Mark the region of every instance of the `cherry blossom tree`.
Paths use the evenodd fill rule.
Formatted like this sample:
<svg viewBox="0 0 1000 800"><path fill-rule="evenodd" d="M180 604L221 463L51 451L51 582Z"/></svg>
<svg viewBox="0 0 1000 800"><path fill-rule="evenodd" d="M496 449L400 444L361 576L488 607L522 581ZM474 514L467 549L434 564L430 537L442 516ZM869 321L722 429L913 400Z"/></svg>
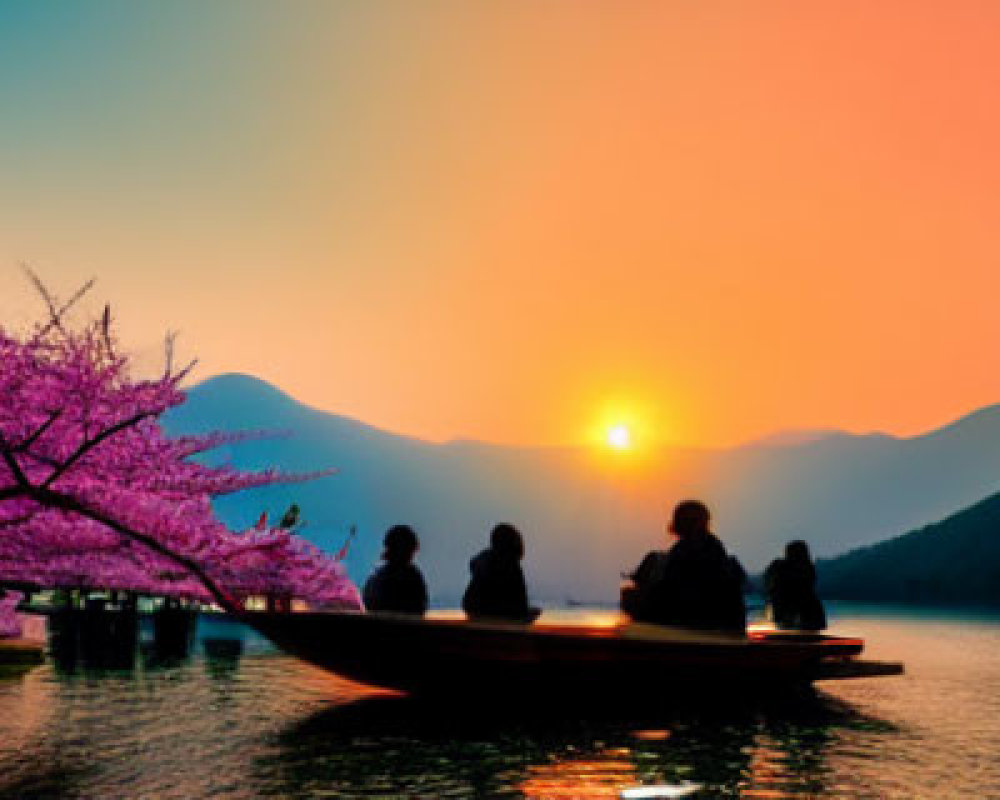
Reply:
<svg viewBox="0 0 1000 800"><path fill-rule="evenodd" d="M16 612L17 605L23 595L19 592L8 592L0 597L0 639L8 637L20 636L21 628Z"/></svg>
<svg viewBox="0 0 1000 800"><path fill-rule="evenodd" d="M180 384L191 367L174 368L172 337L168 337L164 372L151 380L135 378L129 358L120 352L114 337L110 310L84 325L67 324L67 312L90 287L90 283L63 305L31 274L48 307L48 319L22 335L0 328L0 585L124 589L212 601L231 612L239 611L246 595L294 596L314 607L360 607L358 593L340 564L289 529L263 527L244 532L232 532L215 517L210 500L219 495L284 482L307 480L329 473L284 474L274 470L255 473L204 464L196 456L215 447L247 438L247 433L167 437L158 421L162 414L185 400Z"/></svg>

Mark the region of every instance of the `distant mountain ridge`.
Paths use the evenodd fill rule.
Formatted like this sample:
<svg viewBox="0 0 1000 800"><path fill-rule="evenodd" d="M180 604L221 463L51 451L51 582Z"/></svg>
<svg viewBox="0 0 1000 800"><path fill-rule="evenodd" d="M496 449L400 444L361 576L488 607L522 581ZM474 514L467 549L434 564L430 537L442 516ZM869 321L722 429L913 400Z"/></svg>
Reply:
<svg viewBox="0 0 1000 800"><path fill-rule="evenodd" d="M939 522L877 544L855 550L837 558L818 562L819 587L822 594L830 599L887 603L942 605L1000 606L1000 492Z"/></svg>
<svg viewBox="0 0 1000 800"><path fill-rule="evenodd" d="M818 428L816 429L794 429L780 430L745 443L740 446L747 447L757 446L770 447L777 447L794 446L813 443L821 440L839 436L849 436L854 435L838 429L830 428Z"/></svg>
<svg viewBox="0 0 1000 800"><path fill-rule="evenodd" d="M394 522L409 521L421 534L420 560L437 603L456 603L466 580L468 559L485 544L489 527L503 519L522 527L528 543L525 563L533 593L542 601L614 601L620 571L633 567L647 549L664 546L663 526L668 510L679 498L703 497L716 514L716 531L751 570L763 567L790 538L807 538L818 556L833 556L941 518L1000 490L1000 405L986 408L935 431L912 439L836 433L796 444L752 444L727 450L669 449L645 457L642 471L614 462L587 448L524 448L464 441L435 444L381 430L359 421L307 407L271 385L247 375L221 375L191 388L188 402L168 415L164 422L171 433L258 429L289 432L288 436L225 448L220 455L241 468L260 469L272 466L294 471L337 467L339 474L303 485L280 486L220 499L216 506L228 525L250 526L264 507L275 514L293 500L301 505L308 525L303 533L331 551L339 547L353 523L360 533L347 564L353 576L361 580L377 560L383 531Z"/></svg>

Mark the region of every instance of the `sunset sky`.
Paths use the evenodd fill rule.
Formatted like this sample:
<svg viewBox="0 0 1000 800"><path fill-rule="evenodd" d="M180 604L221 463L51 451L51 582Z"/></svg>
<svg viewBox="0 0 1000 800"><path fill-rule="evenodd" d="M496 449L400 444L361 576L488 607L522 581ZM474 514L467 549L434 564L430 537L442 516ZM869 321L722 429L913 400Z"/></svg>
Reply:
<svg viewBox="0 0 1000 800"><path fill-rule="evenodd" d="M93 275L117 314L125 343L149 360L165 329L180 329L182 353L201 358L197 377L238 370L268 379L306 403L434 441L462 437L517 444L583 443L612 423L631 424L635 440L724 446L786 428L827 427L915 434L1000 397L1000 2L880 2L314 2L20 3L0 2L0 321L23 325L39 308L17 265L26 261L64 295Z"/></svg>

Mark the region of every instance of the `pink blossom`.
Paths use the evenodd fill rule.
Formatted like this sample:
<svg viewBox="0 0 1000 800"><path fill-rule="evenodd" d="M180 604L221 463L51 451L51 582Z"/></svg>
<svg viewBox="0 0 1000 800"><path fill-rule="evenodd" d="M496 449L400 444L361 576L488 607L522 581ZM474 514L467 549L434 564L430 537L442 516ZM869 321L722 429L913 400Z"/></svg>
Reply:
<svg viewBox="0 0 1000 800"><path fill-rule="evenodd" d="M21 635L22 631L22 627L16 611L16 607L22 596L19 592L6 592L0 599L0 638L7 637L16 637Z"/></svg>
<svg viewBox="0 0 1000 800"><path fill-rule="evenodd" d="M228 530L214 515L210 501L215 496L278 483L307 480L320 474L286 474L276 470L253 473L195 462L191 456L259 434L215 434L167 438L159 421L164 412L185 400L179 385L186 372L168 367L160 377L146 381L133 377L128 358L117 352L108 315L82 327L67 328L52 303L53 318L23 336L0 329L0 581L51 587L129 589L152 594L183 596L236 608L247 595L291 595L315 607L360 607L359 596L340 563L294 533L283 529Z"/></svg>

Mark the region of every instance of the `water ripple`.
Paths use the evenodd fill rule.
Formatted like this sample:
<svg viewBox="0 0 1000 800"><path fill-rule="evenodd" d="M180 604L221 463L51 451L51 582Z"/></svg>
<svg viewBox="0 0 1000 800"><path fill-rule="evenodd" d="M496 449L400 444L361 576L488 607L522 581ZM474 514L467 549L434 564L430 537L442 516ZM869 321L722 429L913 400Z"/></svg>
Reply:
<svg viewBox="0 0 1000 800"><path fill-rule="evenodd" d="M0 680L0 798L384 798L612 798L629 787L702 785L695 797L790 798L823 796L847 798L1000 797L1000 625L866 619L851 625L876 643L874 655L906 659L909 674L898 680L848 682L794 708L738 710L700 714L689 711L642 720L601 720L457 717L438 713L420 703L353 685L281 655L259 651L227 659L200 656L164 664L139 658L131 669L62 671L48 663L18 677Z"/></svg>

